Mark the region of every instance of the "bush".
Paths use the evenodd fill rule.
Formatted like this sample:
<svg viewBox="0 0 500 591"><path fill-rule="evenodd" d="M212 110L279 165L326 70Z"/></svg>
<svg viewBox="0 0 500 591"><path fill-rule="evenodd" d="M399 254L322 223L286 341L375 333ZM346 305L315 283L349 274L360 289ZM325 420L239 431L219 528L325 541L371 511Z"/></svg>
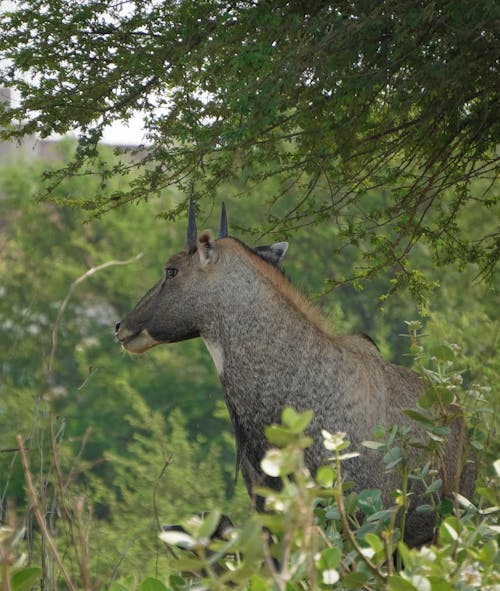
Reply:
<svg viewBox="0 0 500 591"><path fill-rule="evenodd" d="M419 323L409 323L411 347L425 384L425 390L416 409L408 409L407 413L415 422L423 436L417 439L410 428L377 428L377 440L365 444L384 454L386 469L399 474L401 486L392 493L393 505L384 507L380 490L351 491L342 481L342 462L357 455L349 452L344 433L324 433L324 445L332 453L331 462L319 469L313 479L304 465L303 451L311 442L304 432L311 419L311 413L298 414L290 408L283 411L282 424L269 427L266 434L272 446L261 463L264 473L281 479L282 490L259 489L258 493L266 498L266 513L252 516L241 528L236 528L223 540L210 539L220 516L214 512L204 520L192 519L185 522L184 550L177 550L182 556L172 561L183 574L170 577L168 588L177 591L188 589L248 589L255 591L269 589L290 590L309 589L388 589L392 591L446 591L456 589L496 589L500 583L499 560L500 459L490 464L489 458L496 451L485 446L494 428L494 401L487 398L488 388L477 384L464 385L458 365L460 349L455 345L446 345L427 356L422 345ZM441 496L442 483L430 460L411 465L409 451L413 446L429 458L438 456L446 442L446 422L450 403L466 417L470 447L475 449L480 470L476 495L471 501L458 494L451 500ZM410 550L402 540L401 532L408 506L407 483L411 478L422 480L426 489L427 503L417 510L434 512L437 520L436 542ZM163 533L164 542L176 542L175 536Z"/></svg>
<svg viewBox="0 0 500 591"><path fill-rule="evenodd" d="M300 590L305 589L364 589L400 591L494 590L500 583L498 568L499 552L500 460L488 461L496 450L486 446L495 424L494 400L485 395L489 389L477 384L464 384L459 369L459 348L450 344L427 356L422 345L419 324L409 323L411 346L426 387L417 407L406 411L419 427L420 438L408 427L376 428L375 439L364 444L384 455L386 470L399 475L400 485L391 495L392 503L384 507L380 490L354 491L342 478L342 462L359 454L350 452L344 433L323 433L325 447L332 456L313 478L304 464L304 451L312 442L305 432L312 418L312 412L297 413L291 407L284 410L281 424L269 426L266 433L271 447L262 461L263 472L281 480L281 490L261 488L256 492L265 498L266 513L250 515L240 527L220 528L221 513L214 508L206 517L191 517L181 522L183 527L159 533L168 552L154 547L153 507L147 502L143 516L150 535L136 522L115 525L121 538L133 532L132 560L143 564L142 574L155 573L139 582L134 574L120 578L118 561L110 591L182 591L192 589ZM120 503L131 508L141 502L142 487L136 486L139 480L150 479L149 489L156 487L151 471L157 457L166 458L161 435L167 431L178 449L191 453L180 417L167 424L158 413L152 413L135 393L127 393L132 411L126 419L137 433L130 445L130 464L122 466L120 457L115 458ZM99 545L103 539L94 540L95 529L85 520L85 504L73 486L62 489L72 497L59 499L60 521L53 559L56 566L66 570L66 586L76 590L80 585L89 591L106 587L103 577L89 577L89 564L99 571ZM430 459L439 456L446 442L448 405L453 404L467 419L468 440L477 453L480 469L476 497L470 500L458 495L451 501L441 496L442 483ZM427 500L419 511L433 511L437 520L437 537L433 544L409 550L400 536L408 507L407 483L412 477L424 482ZM46 580L46 573L36 566L25 566L20 548L21 532L14 527L2 530L0 538L4 588L19 591L32 588L36 579ZM197 481L194 473L191 482L195 499L199 487L220 488L222 481ZM415 447L428 458L412 464L410 450ZM56 477L66 482L59 465L57 449L53 446ZM48 503L45 497L36 498L33 484L28 487L32 504ZM43 516L38 519L44 544L48 544ZM142 436L142 430L151 430L155 435L151 440ZM173 477L184 478L179 465ZM171 502L175 512L175 486ZM29 483L29 466L24 469Z"/></svg>

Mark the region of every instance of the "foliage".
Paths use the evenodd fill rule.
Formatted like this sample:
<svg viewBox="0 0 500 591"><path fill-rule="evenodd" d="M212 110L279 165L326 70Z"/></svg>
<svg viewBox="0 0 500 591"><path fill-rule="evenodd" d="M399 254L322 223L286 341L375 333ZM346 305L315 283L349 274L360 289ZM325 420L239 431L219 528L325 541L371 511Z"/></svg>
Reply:
<svg viewBox="0 0 500 591"><path fill-rule="evenodd" d="M401 485L393 494L393 506L384 506L379 490L352 491L349 484L342 481L342 462L355 460L358 453L350 453L344 433L323 433L325 448L332 452L331 463L320 468L313 479L303 464L303 451L311 444L304 432L311 419L311 412L297 413L291 409L284 410L281 425L273 425L265 433L273 446L262 461L262 467L266 474L281 478L282 490L259 489L266 498L266 513L252 518L246 525L231 532L224 542L210 540L210 534L219 515L212 515L204 522L186 522L190 543L182 558L174 561L180 570L188 571L190 576L170 578L170 588L176 590L196 588L219 589L231 588L250 589L388 589L392 591L475 589L494 589L499 584L500 494L500 447L489 441L489 454L476 445L477 416L488 416L481 428L488 433L499 417L493 417L495 402L462 387L457 366L459 362L457 348L443 345L440 356L432 356L438 370L426 369L418 323L409 323L410 336L427 386L417 408L408 410L407 414L424 428L425 438L415 439L415 431L408 428L378 428L381 439L364 444L383 453L387 471L399 474ZM469 423L471 443L487 461L481 473L475 503L457 494L454 501L442 496L442 482L430 462L410 460L409 448L416 447L430 458L445 445L446 433L441 424L445 408L452 402L462 408ZM429 504L419 507L420 511L436 511L437 539L432 545L409 549L401 539L408 504L405 492L410 478L423 479ZM247 560L248 539L251 535L253 553ZM265 535L254 525L256 519L269 532ZM159 535L167 542L175 541L172 537ZM261 549L256 558L255 547ZM497 460L489 463L495 453ZM486 387L475 386L482 392Z"/></svg>
<svg viewBox="0 0 500 591"><path fill-rule="evenodd" d="M25 476L16 448L16 434L23 435L36 490L50 532L72 580L86 590L170 589L196 584L177 571L213 567L215 572L199 575L222 589L233 578L253 589L269 587L284 574L273 558L288 555L288 569L298 580L311 574L320 586L324 571L337 571L343 586L347 575L336 548L357 560L352 548L339 536L343 526L331 494L335 473L329 466L312 480L303 473L305 491L292 482L283 489L283 499L274 492L275 514L266 525L274 534L263 546L261 533L262 517L248 515L248 499L239 482L233 495L234 461L233 437L210 357L196 341L158 348L140 359L123 355L112 340L112 325L161 273L164 259L183 245L185 228L153 217L167 207L176 207L182 198L174 192L162 193L162 199L87 221L81 211L32 200L40 190L39 173L46 163L30 162L0 171L0 195L3 210L0 256L0 346L3 352L0 369L0 515L3 526L0 567L9 571L12 590L28 588L41 576L47 589L64 588L26 497ZM426 311L425 339L412 333L412 346L432 385L445 393L451 385L469 414L469 439L478 453L481 470L470 521L449 522L460 540L423 557L418 551L409 550L408 577L436 577L431 558L445 572L463 557L464 573L487 582L486 561L497 547L487 539L496 514L484 512L498 504L495 435L498 431L497 354L498 329L496 293L473 280L479 268L471 263L458 272L434 270L420 247L412 253L440 285ZM410 363L403 355L409 346L400 335L404 318L412 318L417 310L407 290L380 301L380 294L390 290L390 279L382 276L361 291L344 284L334 291L324 284L325 268L333 278L345 277L351 267L362 264L353 247L334 258L327 247L336 239L336 229L328 226L294 236L286 266L295 284L315 295L337 332L365 331L375 336L387 357ZM213 522L188 517L205 510L228 513L236 524L231 538L205 543L195 556L173 549L187 563L173 561L157 536L159 523L183 523L194 539L209 537ZM301 466L300 448L307 443L300 433L308 421L288 411L280 436L274 427L268 434L277 443L296 450L269 457L291 470ZM355 506L366 516L374 536L383 530L387 510L375 492L346 493L345 505L352 531L359 532ZM77 199L100 192L105 196L127 184L117 176L102 190L99 177L66 179L55 191L60 199L73 194ZM399 472L408 433L388 430L373 442ZM230 224L237 236L250 219L262 224L266 213L254 211L250 201L233 200L230 204ZM125 266L112 266L88 276L72 293L62 317L57 314L76 279L112 260L131 260L142 251L142 258ZM413 475L425 479L434 499L439 490L438 480L423 462ZM235 576L223 567L222 578L211 551L229 553ZM470 211L465 225L488 225L483 212ZM443 519L452 519L438 501L428 503ZM304 553L305 541L317 543L318 558ZM60 146L62 163L73 146L68 142ZM57 339L53 364L49 367L55 327ZM442 420L440 413L430 414L429 423ZM358 574L346 581L355 586Z"/></svg>
<svg viewBox="0 0 500 591"><path fill-rule="evenodd" d="M153 283L162 267L155 254L182 243L181 231L171 227L166 237L155 231L138 232L136 227L152 223L149 207L137 207L131 216L125 213L85 226L80 212L33 203L40 164L34 164L32 169L24 165L3 170L1 178L3 216L2 251L0 258L0 346L3 352L0 371L0 520L4 523L10 507L20 530L26 522L30 556L42 555L49 560L34 531L24 487L24 476L16 446L16 434L23 433L32 470L37 475L41 502L51 517L48 528L57 531L56 542L63 547L72 539L69 519L79 506L83 533L91 529L88 569L95 574L92 584L106 584L120 573L120 563L127 574L141 572L145 567L155 571L157 543L151 533L157 528L153 503L154 489L163 522L174 521L198 506L202 511L218 505L238 516L249 505L240 485L234 493L234 446L227 414L216 394L220 388L209 358L198 343L191 342L134 362L113 343L112 328L116 319L144 289L144 281ZM140 275L137 260L124 267L114 265L90 276L75 289L61 318L58 313L69 288L78 277L112 259L129 259L144 249ZM70 189L76 192L96 190L89 182L74 179ZM70 573L79 572L82 563L79 553L67 557ZM58 457L63 480L59 480L53 457ZM54 351L54 329L58 336L52 368L48 365ZM182 371L186 357L192 364L189 372Z"/></svg>
<svg viewBox="0 0 500 591"><path fill-rule="evenodd" d="M498 259L498 230L465 232L462 224L469 208L493 210L497 202L493 185L498 177L498 66L495 47L499 6L494 0L418 3L408 0L392 0L372 5L362 1L333 3L290 2L148 1L110 4L93 0L61 2L34 0L1 14L0 85L16 89L19 103L12 108L3 107L0 116L2 138L16 138L35 133L43 137L78 129L81 138L71 163L48 175L53 200L62 201L54 192L68 175L96 175L104 188L116 174L126 174L131 184L80 198L67 194L62 200L102 212L129 202L156 196L172 184L194 195L212 198L224 183L238 179L244 182L239 192L249 196L250 188L275 175L280 179L272 194L276 205L266 221L266 230L283 232L307 224L336 224L339 251L348 244L360 245L365 253L364 270L359 279L393 266L393 277L423 283L421 268L410 265L408 255L417 243L426 244L436 264L477 262L484 277L491 277ZM126 121L137 111L144 115L148 147L131 159L123 155L119 162L106 162L96 147L104 128L117 119ZM185 203L175 203L166 208L169 219L183 211ZM253 199L265 200L266 191L256 190ZM129 175L133 167L142 171L139 177Z"/></svg>
<svg viewBox="0 0 500 591"><path fill-rule="evenodd" d="M401 493L395 494L393 506L383 508L380 491L346 492L341 473L342 463L360 455L346 451L349 445L343 433L324 433L325 448L332 452L331 464L321 467L313 480L303 464L303 451L311 442L302 432L312 418L310 413L299 414L288 408L283 412L283 423L268 430L269 441L279 446L269 450L261 464L267 475L281 478L282 490L259 489L266 498L266 513L253 517L243 526L230 532L225 540L210 540L220 516L216 511L204 520L186 521L187 534L182 537L182 556L173 561L186 575L170 577L169 588L178 591L189 589L322 589L332 588L347 589L361 588L398 590L494 589L500 581L498 572L500 527L498 523L500 484L500 463L496 461L494 475L489 482L489 496L495 495L496 504L477 506L461 497L462 505L441 514L436 543L417 549L409 549L401 540L398 513L405 510L405 502L400 502ZM439 481L435 480L428 485L429 496L439 500ZM179 542L181 538L165 534L159 536L167 543ZM387 458L387 470L394 470L395 464ZM392 564L395 552L398 563Z"/></svg>

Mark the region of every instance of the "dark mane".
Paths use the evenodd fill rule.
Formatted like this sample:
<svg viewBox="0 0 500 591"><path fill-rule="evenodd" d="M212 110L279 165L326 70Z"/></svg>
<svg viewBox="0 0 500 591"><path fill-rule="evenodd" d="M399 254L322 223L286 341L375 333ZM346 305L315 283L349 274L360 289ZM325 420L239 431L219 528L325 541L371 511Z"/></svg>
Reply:
<svg viewBox="0 0 500 591"><path fill-rule="evenodd" d="M313 307L304 295L297 290L281 266L272 264L253 249L237 238L231 237L226 238L233 243L242 254L246 256L256 270L271 283L286 300L306 318L318 328L323 334L329 338L333 338L325 319L317 308Z"/></svg>

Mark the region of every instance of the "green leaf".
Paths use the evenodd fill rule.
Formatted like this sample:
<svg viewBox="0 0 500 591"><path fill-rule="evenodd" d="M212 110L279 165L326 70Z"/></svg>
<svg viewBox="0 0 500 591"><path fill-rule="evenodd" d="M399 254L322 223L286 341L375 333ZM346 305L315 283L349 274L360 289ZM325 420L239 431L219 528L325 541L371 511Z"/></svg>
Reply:
<svg viewBox="0 0 500 591"><path fill-rule="evenodd" d="M251 576L250 581L249 591L268 591L268 587L267 583L264 578L263 578L259 575L255 574Z"/></svg>
<svg viewBox="0 0 500 591"><path fill-rule="evenodd" d="M296 412L293 408L287 407L283 410L282 417L282 422L289 428L292 433L296 434L303 433L310 424L312 420L313 416L313 412L311 410L307 410L300 413Z"/></svg>
<svg viewBox="0 0 500 591"><path fill-rule="evenodd" d="M420 406L425 409L431 408L434 403L436 400L435 395L429 390L425 392L419 397L418 402L419 406Z"/></svg>
<svg viewBox="0 0 500 591"><path fill-rule="evenodd" d="M429 576L428 579L431 585L432 591L454 591L454 587L444 579L440 577L436 576Z"/></svg>
<svg viewBox="0 0 500 591"><path fill-rule="evenodd" d="M343 577L342 578L342 584L349 589L358 589L362 588L368 580L368 575L363 572L352 572Z"/></svg>
<svg viewBox="0 0 500 591"><path fill-rule="evenodd" d="M382 510L383 506L381 495L381 491L378 489L367 489L360 492L358 498L358 505L361 511L367 516L372 515L381 510Z"/></svg>
<svg viewBox="0 0 500 591"><path fill-rule="evenodd" d="M427 487L426 492L426 493L431 494L436 492L440 490L442 486L442 480L440 479L436 479Z"/></svg>
<svg viewBox="0 0 500 591"><path fill-rule="evenodd" d="M325 514L325 518L328 520L338 520L340 519L340 515L338 507L335 505L328 508L328 509Z"/></svg>
<svg viewBox="0 0 500 591"><path fill-rule="evenodd" d="M498 554L499 549L496 540L492 539L487 542L481 549L479 553L480 560L486 565L493 564Z"/></svg>
<svg viewBox="0 0 500 591"><path fill-rule="evenodd" d="M272 444L280 448L285 447L289 445L295 441L295 435L286 428L280 425L273 424L265 428L265 435L268 441Z"/></svg>
<svg viewBox="0 0 500 591"><path fill-rule="evenodd" d="M220 522L221 515L220 511L214 510L207 515L204 519L198 531L197 536L200 539L209 539L216 529Z"/></svg>
<svg viewBox="0 0 500 591"><path fill-rule="evenodd" d="M332 487L335 479L335 472L332 467L328 466L320 466L317 471L316 476L316 480L321 486L328 487Z"/></svg>
<svg viewBox="0 0 500 591"><path fill-rule="evenodd" d="M39 583L39 580L42 572L40 567L26 567L12 574L11 583L12 591L27 591Z"/></svg>
<svg viewBox="0 0 500 591"><path fill-rule="evenodd" d="M455 395L453 391L448 389L442 388L440 388L439 395L441 401L444 405L448 405L452 403L455 399Z"/></svg>
<svg viewBox="0 0 500 591"><path fill-rule="evenodd" d="M439 541L442 543L446 543L455 544L459 536L460 526L457 519L453 516L450 516L440 525L439 530Z"/></svg>
<svg viewBox="0 0 500 591"><path fill-rule="evenodd" d="M426 432L430 439L436 442L440 443L444 442L444 438L443 437L432 432L428 430Z"/></svg>
<svg viewBox="0 0 500 591"><path fill-rule="evenodd" d="M376 535L372 533L367 533L364 538L365 542L368 543L370 547L374 550L376 554L383 551L384 547L382 542L380 538Z"/></svg>
<svg viewBox="0 0 500 591"><path fill-rule="evenodd" d="M396 446L392 448L384 455L383 459L387 469L389 469L395 466L402 461L402 453L400 448Z"/></svg>
<svg viewBox="0 0 500 591"><path fill-rule="evenodd" d="M432 505L426 504L422 504L417 507L416 510L417 513L431 513L434 511L434 507Z"/></svg>
<svg viewBox="0 0 500 591"><path fill-rule="evenodd" d="M169 578L169 585L175 589L182 588L186 587L187 583L186 579L185 579L181 576L176 574L172 574Z"/></svg>
<svg viewBox="0 0 500 591"><path fill-rule="evenodd" d="M354 488L356 484L354 481L346 480L342 482L342 489L344 493Z"/></svg>
<svg viewBox="0 0 500 591"><path fill-rule="evenodd" d="M409 409L401 411L404 413L402 414L404 414L415 421L416 421L423 424L428 425L432 424L432 419L417 411Z"/></svg>
<svg viewBox="0 0 500 591"><path fill-rule="evenodd" d="M390 591L418 591L415 586L410 583L410 582L403 578L399 575L390 575L387 580L387 589Z"/></svg>
<svg viewBox="0 0 500 591"><path fill-rule="evenodd" d="M282 423L286 426L289 427L293 425L298 418L299 414L294 408L290 407L285 407L282 412L281 419Z"/></svg>
<svg viewBox="0 0 500 591"><path fill-rule="evenodd" d="M483 487L479 487L476 489L476 493L480 495L486 499L491 505L495 505L496 503L496 492L493 488Z"/></svg>
<svg viewBox="0 0 500 591"><path fill-rule="evenodd" d="M281 533L284 529L283 517L282 514L267 512L261 515L262 526L268 529L274 533Z"/></svg>
<svg viewBox="0 0 500 591"><path fill-rule="evenodd" d="M437 510L438 510L439 515L445 517L453 514L454 510L454 505L452 500L448 498L443 498L440 503Z"/></svg>
<svg viewBox="0 0 500 591"><path fill-rule="evenodd" d="M389 436L387 440L387 446L389 447L393 445L395 439L397 434L398 434L398 428L395 424L390 430L389 432Z"/></svg>
<svg viewBox="0 0 500 591"><path fill-rule="evenodd" d="M261 556L262 550L262 523L258 515L254 515L248 520L238 534L236 546L240 549L245 558L245 562L250 564L257 558Z"/></svg>
<svg viewBox="0 0 500 591"><path fill-rule="evenodd" d="M358 452L346 452L348 453L338 455L338 459L341 461L344 461L350 459L356 458L360 456L360 453Z"/></svg>
<svg viewBox="0 0 500 591"><path fill-rule="evenodd" d="M377 450L381 448L385 447L385 443L373 441L364 441L360 444L367 448Z"/></svg>
<svg viewBox="0 0 500 591"><path fill-rule="evenodd" d="M377 511L371 515L367 517L367 523L380 523L385 525L389 525L392 515L392 511L390 509Z"/></svg>
<svg viewBox="0 0 500 591"><path fill-rule="evenodd" d="M327 548L322 551L319 558L317 562L317 567L321 570L327 570L336 569L340 563L341 555L341 550L337 547L330 547L332 548Z"/></svg>
<svg viewBox="0 0 500 591"><path fill-rule="evenodd" d="M440 361L453 361L456 357L456 353L454 349L448 345L437 345L432 352L432 355L436 357Z"/></svg>
<svg viewBox="0 0 500 591"><path fill-rule="evenodd" d="M139 591L168 591L167 587L159 580L151 577L147 577L149 578L144 579L142 583L139 586Z"/></svg>
<svg viewBox="0 0 500 591"><path fill-rule="evenodd" d="M196 556L192 556L187 554L182 554L176 559L175 564L176 569L182 572L195 572L199 571L203 568L204 564L202 560ZM141 587L138 591L143 591Z"/></svg>
<svg viewBox="0 0 500 591"><path fill-rule="evenodd" d="M352 492L345 496L344 500L344 504L345 510L348 515L353 515L357 511L357 507L358 495L356 492Z"/></svg>

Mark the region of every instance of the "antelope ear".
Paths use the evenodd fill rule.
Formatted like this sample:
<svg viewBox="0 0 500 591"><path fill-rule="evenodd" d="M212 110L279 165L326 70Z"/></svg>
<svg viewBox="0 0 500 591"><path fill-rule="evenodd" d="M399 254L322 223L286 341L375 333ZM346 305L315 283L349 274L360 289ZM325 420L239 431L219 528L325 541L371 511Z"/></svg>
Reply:
<svg viewBox="0 0 500 591"><path fill-rule="evenodd" d="M205 230L199 238L198 243L198 249L197 249L202 267L213 263L217 261L218 255L216 249L216 242L213 238L212 234L209 230Z"/></svg>
<svg viewBox="0 0 500 591"><path fill-rule="evenodd" d="M259 246L254 248L258 255L268 262L274 265L278 265L282 260L287 251L288 247L289 246L287 242L279 242L274 244L266 246Z"/></svg>

